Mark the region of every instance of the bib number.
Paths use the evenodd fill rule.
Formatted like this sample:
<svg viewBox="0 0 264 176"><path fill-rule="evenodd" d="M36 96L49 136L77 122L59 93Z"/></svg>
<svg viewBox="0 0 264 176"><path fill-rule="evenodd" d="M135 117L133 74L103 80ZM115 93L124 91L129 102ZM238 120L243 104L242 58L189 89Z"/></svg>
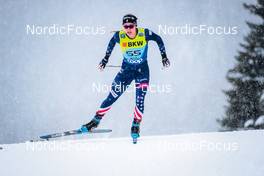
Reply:
<svg viewBox="0 0 264 176"><path fill-rule="evenodd" d="M140 56L141 54L141 50L131 50L133 51L129 50L131 51L126 51L127 56L131 57L136 56Z"/></svg>

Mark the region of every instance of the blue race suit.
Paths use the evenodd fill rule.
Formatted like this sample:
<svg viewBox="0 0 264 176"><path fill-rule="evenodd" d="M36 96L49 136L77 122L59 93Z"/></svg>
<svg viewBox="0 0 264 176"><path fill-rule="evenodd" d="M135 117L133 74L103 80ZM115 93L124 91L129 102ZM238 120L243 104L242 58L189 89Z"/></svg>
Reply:
<svg viewBox="0 0 264 176"><path fill-rule="evenodd" d="M123 54L123 60L122 64L121 69L117 74L112 84L110 93L107 97L102 103L99 110L96 112L96 116L100 117L104 116L106 112L110 110L111 106L122 94L131 83L135 79L136 95L136 105L134 111L134 119L139 123L142 119L144 108L144 101L147 90L149 83L149 69L147 59L148 41L152 40L157 42L162 58L166 57L166 53L165 49L164 44L160 36L151 31L147 29L141 28L137 28L137 34L134 39L130 39L122 30L115 33L111 39L108 45L106 53L106 57L109 58L114 47L116 43L119 43Z"/></svg>

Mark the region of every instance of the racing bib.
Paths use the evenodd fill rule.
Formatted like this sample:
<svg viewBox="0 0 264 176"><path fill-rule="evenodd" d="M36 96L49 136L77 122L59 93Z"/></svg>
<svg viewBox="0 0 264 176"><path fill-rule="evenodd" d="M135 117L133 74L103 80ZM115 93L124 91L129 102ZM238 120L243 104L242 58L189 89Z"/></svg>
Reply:
<svg viewBox="0 0 264 176"><path fill-rule="evenodd" d="M138 32L135 38L134 39L130 39L126 34L125 31L121 30L119 33L120 43L121 50L124 58L124 61L131 64L139 64L145 61L147 57L147 42L145 36L145 32L144 28L138 28Z"/></svg>

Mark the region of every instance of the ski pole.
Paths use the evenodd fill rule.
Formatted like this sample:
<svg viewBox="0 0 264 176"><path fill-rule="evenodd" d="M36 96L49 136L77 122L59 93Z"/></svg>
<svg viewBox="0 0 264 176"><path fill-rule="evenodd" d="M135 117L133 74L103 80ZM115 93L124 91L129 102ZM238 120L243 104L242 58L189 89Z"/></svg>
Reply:
<svg viewBox="0 0 264 176"><path fill-rule="evenodd" d="M121 65L106 65L106 67L121 67Z"/></svg>

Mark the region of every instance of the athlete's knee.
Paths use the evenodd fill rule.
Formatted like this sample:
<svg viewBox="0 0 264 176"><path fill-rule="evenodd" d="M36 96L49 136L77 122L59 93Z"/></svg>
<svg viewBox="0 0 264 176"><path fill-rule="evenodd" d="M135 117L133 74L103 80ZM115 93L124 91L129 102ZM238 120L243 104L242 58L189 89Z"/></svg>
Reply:
<svg viewBox="0 0 264 176"><path fill-rule="evenodd" d="M128 85L126 82L123 82L118 80L114 80L112 84L110 93L114 96L112 97L116 97L122 94L126 89Z"/></svg>
<svg viewBox="0 0 264 176"><path fill-rule="evenodd" d="M148 82L144 82L140 83L136 83L136 88L138 92L146 93L148 88L149 84Z"/></svg>

